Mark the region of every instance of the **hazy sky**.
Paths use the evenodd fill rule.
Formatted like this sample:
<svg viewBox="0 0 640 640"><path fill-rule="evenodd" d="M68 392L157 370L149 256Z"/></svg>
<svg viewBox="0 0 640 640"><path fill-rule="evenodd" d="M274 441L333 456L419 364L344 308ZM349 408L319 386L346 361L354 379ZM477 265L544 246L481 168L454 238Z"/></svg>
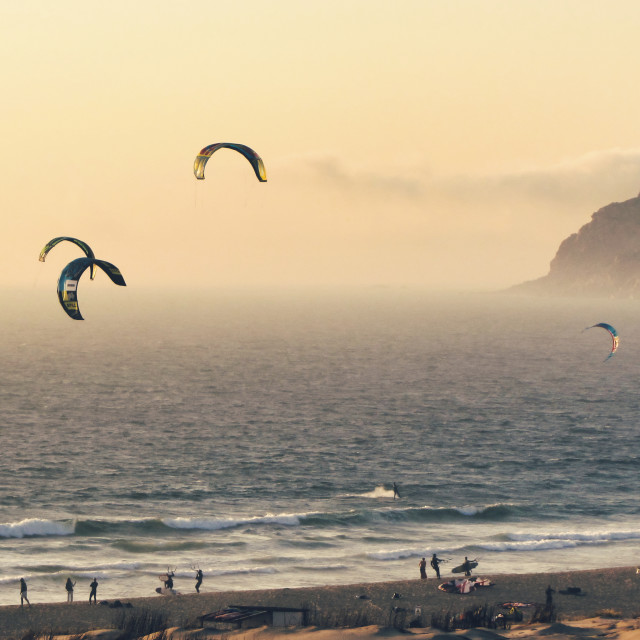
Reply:
<svg viewBox="0 0 640 640"><path fill-rule="evenodd" d="M167 283L174 292L181 286L326 285L423 285L428 287L496 288L544 275L561 240L587 222L599 207L636 196L640 190L640 2L634 0L177 0L0 0L2 224L1 284L54 287L61 267L79 254L75 248L58 246L43 265L36 260L44 242L57 235L72 235L87 241L99 257L119 265L130 287ZM259 184L246 160L231 151L221 151L209 162L204 182L193 178L193 160L200 147L219 141L235 141L253 146L264 159L269 182ZM101 286L113 286L102 275Z"/></svg>

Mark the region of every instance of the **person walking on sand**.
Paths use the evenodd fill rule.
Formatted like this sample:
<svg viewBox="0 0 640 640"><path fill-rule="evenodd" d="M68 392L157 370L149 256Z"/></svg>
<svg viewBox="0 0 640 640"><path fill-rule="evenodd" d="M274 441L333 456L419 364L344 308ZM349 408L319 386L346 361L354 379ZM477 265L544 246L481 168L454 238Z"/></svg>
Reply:
<svg viewBox="0 0 640 640"><path fill-rule="evenodd" d="M471 575L471 562L467 559L469 558L465 556L465 558L464 562L462 566L464 573L465 577L470 577Z"/></svg>
<svg viewBox="0 0 640 640"><path fill-rule="evenodd" d="M97 578L94 577L94 578L90 586L91 589L89 599L89 604L91 604L91 601L93 597L94 604L97 604L97 591L98 583Z"/></svg>
<svg viewBox="0 0 640 640"><path fill-rule="evenodd" d="M200 593L200 587L202 583L203 579L203 573L201 569L198 569L196 573L196 581L195 588L197 593Z"/></svg>
<svg viewBox="0 0 640 640"><path fill-rule="evenodd" d="M425 580L427 579L426 568L426 559L423 557L419 563L420 577L421 580Z"/></svg>
<svg viewBox="0 0 640 640"><path fill-rule="evenodd" d="M26 582L24 578L20 578L20 592L21 608L23 605L24 601L26 601L29 607L31 606L29 601L27 597L27 587Z"/></svg>
<svg viewBox="0 0 640 640"><path fill-rule="evenodd" d="M400 495L398 487L396 483L394 481L393 484L393 499L395 500L397 496L398 500L400 497Z"/></svg>
<svg viewBox="0 0 640 640"><path fill-rule="evenodd" d="M65 587L65 588L67 592L67 602L72 604L73 600L73 593L76 582L73 582L69 576L66 582Z"/></svg>
<svg viewBox="0 0 640 640"><path fill-rule="evenodd" d="M439 565L442 561L441 559L437 558L437 557L436 553L433 553L430 563L431 567L433 568L436 573L436 577L440 580L440 574Z"/></svg>

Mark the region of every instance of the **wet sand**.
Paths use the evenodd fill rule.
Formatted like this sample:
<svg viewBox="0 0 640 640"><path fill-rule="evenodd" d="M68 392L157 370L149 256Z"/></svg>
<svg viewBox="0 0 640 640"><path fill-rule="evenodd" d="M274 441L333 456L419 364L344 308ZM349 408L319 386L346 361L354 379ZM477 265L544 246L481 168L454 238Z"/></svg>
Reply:
<svg viewBox="0 0 640 640"><path fill-rule="evenodd" d="M464 595L446 593L438 590L437 585L451 578L401 581L318 587L245 591L207 591L174 596L154 596L146 598L120 598L120 603L131 603L131 608L112 608L105 604L91 605L84 603L32 603L32 607L8 606L0 607L0 637L19 639L30 631L75 634L92 630L117 628L123 617L146 611L165 613L169 626L195 630L200 616L233 605L289 607L310 609L315 627L362 627L349 632L358 636L365 627L375 636L387 635L386 628L392 626L395 606L405 610L411 620L417 607L421 608L421 619L428 628L432 613L461 612L476 606L495 605L509 601L544 603L547 585L555 589L554 600L558 614L563 623L595 617L608 609L626 620L624 630L640 640L640 631L634 631L635 618L640 615L640 577L633 566L617 568L557 573L493 575L482 573L477 577L489 578L495 584ZM265 636L292 634L284 630L265 629L260 632ZM580 595L562 594L570 587L580 587ZM244 630L238 633L247 640L258 632ZM473 640L474 629L460 633ZM429 630L422 634L431 637L441 632ZM617 620L608 620L605 625L623 625ZM313 636L317 640L325 633L316 630Z"/></svg>

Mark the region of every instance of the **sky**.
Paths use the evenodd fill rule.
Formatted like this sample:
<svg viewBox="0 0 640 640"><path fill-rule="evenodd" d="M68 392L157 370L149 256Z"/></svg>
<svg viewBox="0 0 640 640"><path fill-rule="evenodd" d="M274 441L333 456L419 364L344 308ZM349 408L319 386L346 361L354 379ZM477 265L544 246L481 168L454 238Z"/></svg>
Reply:
<svg viewBox="0 0 640 640"><path fill-rule="evenodd" d="M78 237L121 270L130 288L276 287L422 287L430 289L493 290L545 275L561 241L584 225L600 207L637 196L640 189L640 84L638 80L640 5L636 0L194 0L109 0L0 0L0 66L3 88L0 104L2 236L0 287L52 288L63 265L79 255L77 248L59 244L43 264L36 259L46 241L61 234ZM224 149L210 159L203 182L193 176L193 161L200 148L220 140L252 146L264 160L269 182L258 183L249 164L238 154ZM114 286L99 274L100 287Z"/></svg>

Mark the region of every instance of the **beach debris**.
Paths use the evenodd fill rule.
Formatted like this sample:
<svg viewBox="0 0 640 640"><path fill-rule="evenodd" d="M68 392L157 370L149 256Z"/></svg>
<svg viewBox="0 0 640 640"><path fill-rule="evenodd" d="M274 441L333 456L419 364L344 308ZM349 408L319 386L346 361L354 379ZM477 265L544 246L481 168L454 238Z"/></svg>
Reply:
<svg viewBox="0 0 640 640"><path fill-rule="evenodd" d="M394 592L392 596L392 599L398 599L402 596L399 593L395 592Z"/></svg>

